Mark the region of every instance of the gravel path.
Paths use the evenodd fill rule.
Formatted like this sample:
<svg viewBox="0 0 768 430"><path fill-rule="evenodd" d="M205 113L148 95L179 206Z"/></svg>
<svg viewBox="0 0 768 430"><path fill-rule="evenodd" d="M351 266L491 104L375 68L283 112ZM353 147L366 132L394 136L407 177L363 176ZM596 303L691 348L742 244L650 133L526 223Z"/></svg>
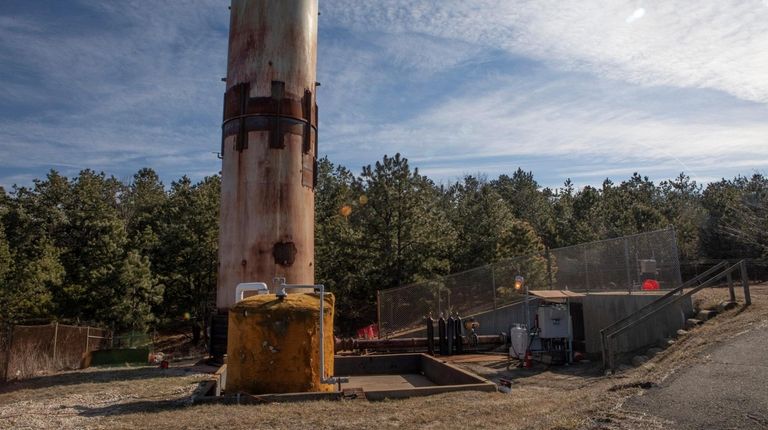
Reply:
<svg viewBox="0 0 768 430"><path fill-rule="evenodd" d="M660 385L628 400L625 410L657 417L668 424L664 428L689 429L768 429L768 321L764 320L724 341L712 349L702 359L679 371Z"/></svg>

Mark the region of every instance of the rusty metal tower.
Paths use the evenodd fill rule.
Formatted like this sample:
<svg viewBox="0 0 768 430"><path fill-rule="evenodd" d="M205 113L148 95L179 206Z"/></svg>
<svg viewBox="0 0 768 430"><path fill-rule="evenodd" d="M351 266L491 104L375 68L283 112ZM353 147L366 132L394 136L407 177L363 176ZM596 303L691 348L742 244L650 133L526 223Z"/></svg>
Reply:
<svg viewBox="0 0 768 430"><path fill-rule="evenodd" d="M217 307L221 313L234 305L236 284L247 282L264 282L271 285L274 277L284 277L288 283L314 284L314 194L317 145L316 69L317 51L318 0L232 0L221 154L222 160L222 178Z"/></svg>

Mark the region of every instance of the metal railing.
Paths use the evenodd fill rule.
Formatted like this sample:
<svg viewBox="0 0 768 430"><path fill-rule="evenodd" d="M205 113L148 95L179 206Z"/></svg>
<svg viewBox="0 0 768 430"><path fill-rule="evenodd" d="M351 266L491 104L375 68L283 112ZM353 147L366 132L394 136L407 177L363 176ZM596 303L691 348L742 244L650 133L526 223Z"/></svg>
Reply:
<svg viewBox="0 0 768 430"><path fill-rule="evenodd" d="M745 299L745 305L751 305L751 300L745 260L742 260L730 266L725 261L721 262L699 275L674 289L633 313L601 330L602 351L604 367L615 371L615 350L613 346L614 339L667 307L704 289L712 286L725 277L728 285L730 301L736 301L732 275L735 271L739 270ZM691 289L686 292L687 287Z"/></svg>

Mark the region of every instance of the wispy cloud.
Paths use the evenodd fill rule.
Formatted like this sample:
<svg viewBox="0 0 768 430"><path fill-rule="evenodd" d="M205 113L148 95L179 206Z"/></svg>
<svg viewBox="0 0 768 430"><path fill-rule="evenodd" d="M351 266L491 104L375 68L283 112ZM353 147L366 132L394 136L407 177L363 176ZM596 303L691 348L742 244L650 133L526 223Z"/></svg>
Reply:
<svg viewBox="0 0 768 430"><path fill-rule="evenodd" d="M763 47L768 46L768 6L760 0L640 2L645 6L639 9L637 1L591 1L565 2L554 0L531 1L493 0L462 1L394 0L383 2L360 2L356 0L325 1L324 17L332 23L365 31L376 30L391 33L417 32L443 38L498 48L540 59L558 67L587 72L643 85L667 85L717 89L747 100L768 102L768 51Z"/></svg>
<svg viewBox="0 0 768 430"><path fill-rule="evenodd" d="M140 159L153 167L171 169L173 175L183 174L186 169L197 169L205 153L210 174L218 170L218 160L209 152L217 150L219 138L217 118L210 114L220 109L222 85L218 78L225 73L226 33L219 21L227 17L226 7L214 2L174 2L154 5L133 1L114 3L81 1L76 12L94 13L93 21L86 27L56 28L23 16L3 16L0 20L0 55L5 60L2 72L12 69L23 72L27 79L5 76L7 82L0 95L0 145L0 165L17 167L45 169L63 164L105 170L121 175L140 167L130 161ZM162 165L162 157L174 157L178 163ZM63 16L62 21L78 18ZM13 178L4 178L6 185Z"/></svg>
<svg viewBox="0 0 768 430"><path fill-rule="evenodd" d="M357 146L373 152L401 152L409 155L416 165L423 165L424 171L436 175L449 172L457 162L467 171L508 172L521 164L524 168L528 159L546 157L561 171L562 177L578 175L579 164L587 164L594 170L593 162L598 159L602 165L598 170L609 171L608 166L621 166L620 171L659 171L662 165L667 173L683 171L696 175L718 169L725 174L744 167L766 167L768 158L768 124L758 118L768 116L768 107L756 108L761 114L752 118L724 113L714 123L706 112L697 115L674 109L668 104L647 103L627 104L621 97L629 100L669 98L669 94L701 100L713 100L711 95L688 94L691 90L627 88L620 82L613 82L613 90L604 80L599 83L603 91L587 95L585 89L595 90L597 84L588 80L574 81L571 76L555 78L542 84L534 91L527 89L529 81L504 77L463 88L452 98L418 114L412 119L394 123L362 124L330 136L331 153L343 153L344 148ZM742 111L730 101L715 96L723 108Z"/></svg>
<svg viewBox="0 0 768 430"><path fill-rule="evenodd" d="M507 173L520 166L532 170L546 185L556 185L569 176L583 184L600 182L603 176L625 176L635 170L661 178L686 170L701 180L768 169L768 21L768 7L763 0L731 0L694 2L509 0L393 0L373 2L354 0L321 0L319 59L320 151L352 169L399 150L426 173L442 180L466 173ZM186 173L196 177L217 172L221 164L211 152L218 150L228 24L227 5L218 0L184 0L171 2L78 0L66 4L50 1L45 8L21 2L0 10L0 185L41 175L53 167L71 175L81 168L93 168L124 177L144 166L156 168L167 181Z"/></svg>

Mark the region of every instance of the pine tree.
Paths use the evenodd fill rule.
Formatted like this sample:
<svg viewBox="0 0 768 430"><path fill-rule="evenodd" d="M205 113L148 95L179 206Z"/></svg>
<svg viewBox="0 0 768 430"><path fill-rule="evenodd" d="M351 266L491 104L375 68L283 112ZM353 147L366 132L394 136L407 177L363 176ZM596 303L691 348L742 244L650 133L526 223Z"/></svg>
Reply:
<svg viewBox="0 0 768 430"><path fill-rule="evenodd" d="M165 289L162 311L166 317L177 318L188 316L192 327L194 340L198 341L205 332L208 320L215 306L216 271L217 267L220 176L205 177L200 183L193 185L190 179L186 176L171 184L171 189L163 213L162 221L159 226L160 247L154 269Z"/></svg>
<svg viewBox="0 0 768 430"><path fill-rule="evenodd" d="M460 271L518 256L540 254L544 251L543 243L533 228L525 221L516 217L505 201L494 188L487 183L471 176L465 176L463 183L457 183L449 190L453 201L452 219L458 234L458 239L452 271Z"/></svg>
<svg viewBox="0 0 768 430"><path fill-rule="evenodd" d="M15 186L11 196L5 196L1 215L10 259L5 271L5 280L0 293L0 306L4 311L6 319L17 322L32 319L47 319L51 317L55 309L54 295L63 283L64 269L60 261L61 249L55 242L59 231L66 222L66 218L62 210L62 200L68 191L68 180L52 170L44 180L35 180L33 189Z"/></svg>

